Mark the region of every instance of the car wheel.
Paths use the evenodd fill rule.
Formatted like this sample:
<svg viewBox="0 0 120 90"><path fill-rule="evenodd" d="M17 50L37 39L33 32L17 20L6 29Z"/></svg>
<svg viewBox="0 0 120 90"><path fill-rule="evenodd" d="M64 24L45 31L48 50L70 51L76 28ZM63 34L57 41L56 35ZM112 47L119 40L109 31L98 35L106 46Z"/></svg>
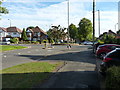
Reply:
<svg viewBox="0 0 120 90"><path fill-rule="evenodd" d="M101 59L105 58L103 57L106 56L106 53L101 53L99 56L100 60Z"/></svg>

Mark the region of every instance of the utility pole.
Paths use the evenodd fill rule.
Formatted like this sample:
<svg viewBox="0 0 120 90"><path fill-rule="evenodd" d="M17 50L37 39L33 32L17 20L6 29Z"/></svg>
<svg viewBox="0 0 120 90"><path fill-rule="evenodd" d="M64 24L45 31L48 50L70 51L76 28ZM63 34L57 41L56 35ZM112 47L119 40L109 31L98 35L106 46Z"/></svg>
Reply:
<svg viewBox="0 0 120 90"><path fill-rule="evenodd" d="M100 37L100 10L98 10L98 25L99 35Z"/></svg>
<svg viewBox="0 0 120 90"><path fill-rule="evenodd" d="M94 39L95 35L95 0L93 0L93 51L94 53L95 45L94 47L95 43L94 44L95 41L95 37Z"/></svg>
<svg viewBox="0 0 120 90"><path fill-rule="evenodd" d="M70 37L69 32L69 0L68 1L68 28L67 33L68 31L68 38L67 36L68 40L67 39L68 46L67 46L69 49L69 41Z"/></svg>

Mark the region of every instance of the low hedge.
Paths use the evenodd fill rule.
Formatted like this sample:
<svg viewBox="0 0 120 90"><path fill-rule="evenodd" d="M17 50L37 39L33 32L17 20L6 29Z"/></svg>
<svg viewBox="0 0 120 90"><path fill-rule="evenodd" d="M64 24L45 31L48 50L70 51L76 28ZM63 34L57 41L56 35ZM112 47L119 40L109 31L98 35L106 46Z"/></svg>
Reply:
<svg viewBox="0 0 120 90"><path fill-rule="evenodd" d="M105 86L107 90L112 89L120 89L120 65L119 67L115 66L112 67L107 70L106 76L105 85Z"/></svg>

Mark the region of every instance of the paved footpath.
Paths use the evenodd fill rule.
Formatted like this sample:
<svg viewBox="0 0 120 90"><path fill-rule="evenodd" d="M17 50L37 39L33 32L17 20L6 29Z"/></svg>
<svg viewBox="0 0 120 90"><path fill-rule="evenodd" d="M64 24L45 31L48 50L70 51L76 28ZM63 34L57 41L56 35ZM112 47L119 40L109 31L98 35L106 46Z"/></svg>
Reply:
<svg viewBox="0 0 120 90"><path fill-rule="evenodd" d="M98 77L98 73L95 71L96 63L96 59L92 52L92 50L88 49L88 46L74 46L76 47L72 47L72 49L68 50L64 49L63 51L63 49L61 50L65 53L61 53L53 55L49 55L43 59L41 60L56 60L54 61L58 60L65 61L65 63L66 63L64 67L63 67L57 72L48 80L42 84L34 86L36 87L34 88L83 88L92 89L92 88L96 89L100 89L100 85Z"/></svg>

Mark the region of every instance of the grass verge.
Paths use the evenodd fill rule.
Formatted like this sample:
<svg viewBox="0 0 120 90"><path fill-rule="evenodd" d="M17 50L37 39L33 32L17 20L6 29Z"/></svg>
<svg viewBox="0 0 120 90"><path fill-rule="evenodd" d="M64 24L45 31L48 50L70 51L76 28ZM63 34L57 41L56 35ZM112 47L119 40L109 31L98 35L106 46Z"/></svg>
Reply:
<svg viewBox="0 0 120 90"><path fill-rule="evenodd" d="M0 45L0 52L5 51L7 51L12 50L19 49L28 48L23 46L18 46L6 45Z"/></svg>
<svg viewBox="0 0 120 90"><path fill-rule="evenodd" d="M33 86L38 84L41 83L52 74L55 69L64 64L61 62L52 63L46 62L29 62L31 63L27 63L15 66L5 69L4 69L1 71L0 72L2 75L2 87L5 88L29 88L33 87Z"/></svg>

